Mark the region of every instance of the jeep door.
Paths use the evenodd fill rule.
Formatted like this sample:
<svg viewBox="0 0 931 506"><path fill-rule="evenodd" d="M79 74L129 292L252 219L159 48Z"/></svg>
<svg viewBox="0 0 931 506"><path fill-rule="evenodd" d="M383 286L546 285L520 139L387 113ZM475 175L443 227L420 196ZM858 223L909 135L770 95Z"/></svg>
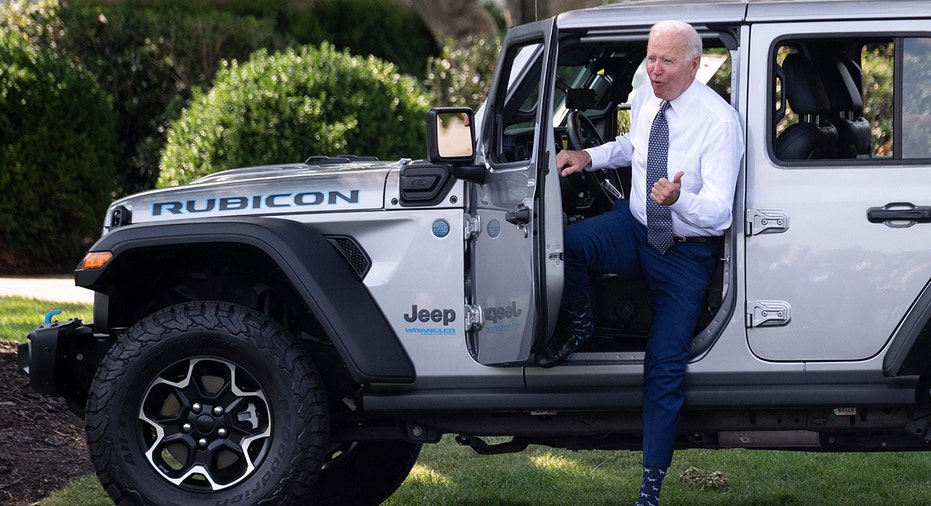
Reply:
<svg viewBox="0 0 931 506"><path fill-rule="evenodd" d="M897 328L931 279L931 100L931 31L927 20L868 19L846 22L757 23L752 30L750 89L761 91L748 105L746 270L748 343L755 356L770 361L873 361L872 371Z"/></svg>
<svg viewBox="0 0 931 506"><path fill-rule="evenodd" d="M551 184L546 177L555 178L554 136L549 113L553 87L543 85L553 73L554 59L551 46L554 24L552 19L511 29L504 43L495 79L484 109L480 114L481 130L477 153L486 166L487 175L484 184L471 185L470 204L473 234L467 248L467 268L471 270L471 305L476 312L480 307L482 324L471 333L472 353L481 364L519 363L528 360L537 334L548 331L548 313L557 310L562 286L562 268L559 262L562 238L558 184Z"/></svg>

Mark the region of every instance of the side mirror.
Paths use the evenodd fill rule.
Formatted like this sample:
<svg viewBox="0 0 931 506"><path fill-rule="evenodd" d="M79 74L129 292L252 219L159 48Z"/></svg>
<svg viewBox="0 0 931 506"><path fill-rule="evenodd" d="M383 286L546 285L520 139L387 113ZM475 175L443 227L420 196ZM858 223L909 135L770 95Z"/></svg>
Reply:
<svg viewBox="0 0 931 506"><path fill-rule="evenodd" d="M474 159L474 112L469 108L451 107L429 109L427 116L427 154L430 162L438 164L470 164Z"/></svg>
<svg viewBox="0 0 931 506"><path fill-rule="evenodd" d="M460 107L442 107L429 110L427 116L427 155L430 162L449 166L453 174L460 179L484 185L486 172L483 166L473 164L475 156L474 148L475 142L474 113L470 108Z"/></svg>

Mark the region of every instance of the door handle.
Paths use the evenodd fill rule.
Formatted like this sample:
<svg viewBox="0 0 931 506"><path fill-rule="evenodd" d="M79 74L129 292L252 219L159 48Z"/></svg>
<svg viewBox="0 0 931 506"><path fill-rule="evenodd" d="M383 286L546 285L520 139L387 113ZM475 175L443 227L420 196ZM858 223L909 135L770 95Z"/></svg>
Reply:
<svg viewBox="0 0 931 506"><path fill-rule="evenodd" d="M917 206L911 203L903 202L885 204L883 207L872 207L867 210L867 219L872 223L882 223L894 228L906 228L918 223L927 223L931 222L931 206Z"/></svg>

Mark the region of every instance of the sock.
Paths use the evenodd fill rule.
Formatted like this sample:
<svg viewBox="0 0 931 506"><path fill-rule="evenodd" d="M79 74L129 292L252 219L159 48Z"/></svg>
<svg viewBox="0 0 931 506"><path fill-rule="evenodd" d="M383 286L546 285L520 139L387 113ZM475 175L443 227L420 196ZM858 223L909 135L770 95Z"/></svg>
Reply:
<svg viewBox="0 0 931 506"><path fill-rule="evenodd" d="M594 334L595 326L594 326L592 310L588 301L580 301L569 305L566 310L570 320L570 337L569 342L577 349Z"/></svg>
<svg viewBox="0 0 931 506"><path fill-rule="evenodd" d="M640 495L635 506L659 506L659 496L663 480L666 474L666 468L660 467L656 467L644 466L643 473L642 483L640 491Z"/></svg>

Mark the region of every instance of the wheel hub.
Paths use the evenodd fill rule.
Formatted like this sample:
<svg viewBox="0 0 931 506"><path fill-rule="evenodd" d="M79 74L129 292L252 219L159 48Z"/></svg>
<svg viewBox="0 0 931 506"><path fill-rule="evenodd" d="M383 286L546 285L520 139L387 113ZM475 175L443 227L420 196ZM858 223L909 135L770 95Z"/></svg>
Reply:
<svg viewBox="0 0 931 506"><path fill-rule="evenodd" d="M209 415L202 415L197 418L195 424L197 431L200 435L211 435L215 428L217 424L217 420L213 416Z"/></svg>
<svg viewBox="0 0 931 506"><path fill-rule="evenodd" d="M140 432L149 462L163 477L184 489L193 491L220 490L234 485L249 476L266 453L271 442L270 411L264 392L251 376L237 364L218 358L203 358L182 361L166 368L151 384L145 394L139 416Z"/></svg>

